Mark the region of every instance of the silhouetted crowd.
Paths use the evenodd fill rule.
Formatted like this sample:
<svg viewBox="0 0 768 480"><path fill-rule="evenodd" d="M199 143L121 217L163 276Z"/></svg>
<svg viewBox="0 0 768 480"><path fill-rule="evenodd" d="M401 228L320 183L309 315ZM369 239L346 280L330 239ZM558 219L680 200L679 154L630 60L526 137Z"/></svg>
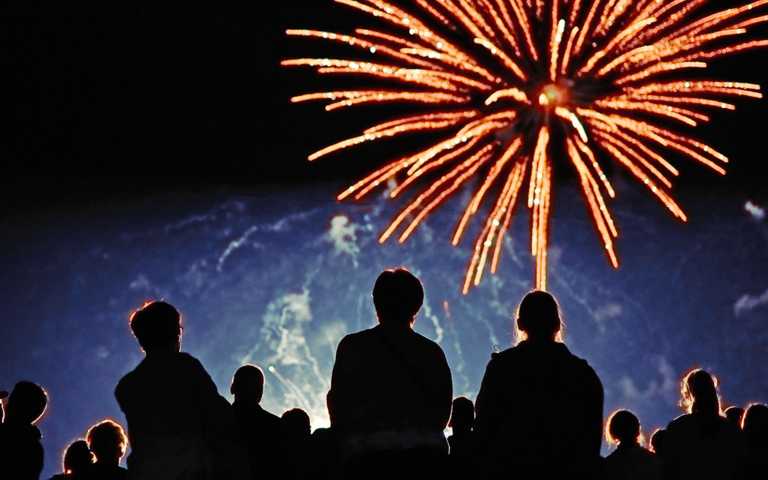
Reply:
<svg viewBox="0 0 768 480"><path fill-rule="evenodd" d="M63 472L52 479L103 480L305 479L314 478L373 479L413 478L612 479L768 479L768 406L760 404L722 409L715 378L699 368L682 377L681 405L687 412L653 434L647 447L638 418L628 410L614 411L603 426L603 385L590 364L572 354L562 341L562 320L556 299L546 292L534 291L523 297L516 314L516 346L491 355L475 404L464 396L453 399L451 373L440 345L414 332L412 327L425 297L421 282L406 269L384 271L376 281L372 296L379 324L373 328L345 336L339 343L327 403L331 426L312 431L309 415L297 407L277 416L261 408L265 377L259 366L244 365L235 372L231 383L232 405L221 395L200 361L180 350L182 335L181 316L173 306L163 302L149 302L130 316L130 326L146 357L116 384L115 397L125 416L128 435L117 422L107 419L89 428L84 439L73 442L64 453ZM44 388L22 380L10 392L0 391L0 430L0 479L39 480L45 458L36 422L42 417L48 400ZM603 436L616 448L605 459L599 455ZM131 448L126 470L119 465L129 443ZM443 433L448 425L453 431L447 439Z"/></svg>

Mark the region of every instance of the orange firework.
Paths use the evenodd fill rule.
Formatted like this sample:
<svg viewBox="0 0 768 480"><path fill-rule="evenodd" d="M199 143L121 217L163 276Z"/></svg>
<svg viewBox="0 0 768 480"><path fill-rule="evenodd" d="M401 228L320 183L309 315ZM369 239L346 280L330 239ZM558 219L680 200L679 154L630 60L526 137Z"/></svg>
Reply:
<svg viewBox="0 0 768 480"><path fill-rule="evenodd" d="M373 126L358 136L331 145L309 156L310 160L353 145L415 131L445 131L444 140L387 165L345 190L337 199L360 198L391 179L401 182L388 194L394 198L419 177L437 178L408 204L379 238L383 242L404 225L398 240L403 243L421 221L453 193L482 171L481 183L466 208L452 239L456 246L470 217L477 212L493 185L498 192L474 248L462 291L479 283L488 260L492 274L496 270L505 232L509 229L519 192L527 184L527 205L531 212L531 253L536 257L536 288L546 289L546 268L553 157L568 159L578 175L585 200L612 266L619 266L613 240L619 235L604 198L616 195L600 164L605 159L616 161L647 187L678 219L687 218L670 194L670 179L679 172L659 153L660 147L680 153L722 174L727 158L707 145L653 122L659 120L680 122L692 126L709 118L700 112L703 107L734 108L716 98L727 95L761 98L758 84L674 79L679 72L706 67L706 60L739 51L768 45L768 40L738 41L749 27L767 21L768 16L757 13L767 0L711 14L694 15L707 0L560 0L414 0L421 10L421 18L383 0L334 0L383 20L395 33L358 28L353 35L307 30L288 30L289 35L323 38L366 51L366 60L312 59L285 60L281 64L315 66L320 73L340 73L401 82L407 90L382 89L326 92L293 97L294 102L319 99L330 100L327 110L374 102L412 102L430 111Z"/></svg>

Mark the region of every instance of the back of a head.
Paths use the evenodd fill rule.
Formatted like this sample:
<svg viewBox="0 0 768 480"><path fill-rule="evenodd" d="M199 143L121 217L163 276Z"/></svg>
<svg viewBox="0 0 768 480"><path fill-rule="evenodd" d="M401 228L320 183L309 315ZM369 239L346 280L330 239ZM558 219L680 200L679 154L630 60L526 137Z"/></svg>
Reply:
<svg viewBox="0 0 768 480"><path fill-rule="evenodd" d="M562 327L559 305L554 297L546 291L532 291L523 298L517 310L517 321L515 322L517 343L526 339L535 340L553 340L562 341L561 333Z"/></svg>
<svg viewBox="0 0 768 480"><path fill-rule="evenodd" d="M471 430L474 422L474 405L472 401L465 397L461 396L454 399L451 414L449 425L454 431L466 431Z"/></svg>
<svg viewBox="0 0 768 480"><path fill-rule="evenodd" d="M149 302L130 316L130 327L145 352L175 344L179 340L181 317L178 311L169 304L162 301L158 302Z"/></svg>
<svg viewBox="0 0 768 480"><path fill-rule="evenodd" d="M651 449L656 453L662 456L665 454L664 449L664 440L666 436L667 432L665 429L657 429L651 437L650 442Z"/></svg>
<svg viewBox="0 0 768 480"><path fill-rule="evenodd" d="M609 444L616 444L624 446L640 443L641 439L640 434L640 424L638 419L632 412L625 410L618 410L610 416L606 424L606 439Z"/></svg>
<svg viewBox="0 0 768 480"><path fill-rule="evenodd" d="M86 435L86 440L89 448L96 458L97 462L109 461L115 459L120 460L125 453L127 445L127 438L122 427L112 420L106 419L90 428Z"/></svg>
<svg viewBox="0 0 768 480"><path fill-rule="evenodd" d="M405 268L399 268L395 270L387 270L381 273L377 279L372 293L374 305L380 322L385 323L389 322L410 324L423 304L424 292L421 282Z"/></svg>
<svg viewBox="0 0 768 480"><path fill-rule="evenodd" d="M43 415L46 409L47 403L47 394L43 388L31 382L25 381L20 381L15 386L8 399L6 407L6 421L15 423L32 424L36 423Z"/></svg>
<svg viewBox="0 0 768 480"><path fill-rule="evenodd" d="M300 437L309 436L311 433L311 421L309 416L302 408L294 408L284 412L281 416L281 419L289 435L296 437Z"/></svg>
<svg viewBox="0 0 768 480"><path fill-rule="evenodd" d="M726 409L724 413L725 417L733 422L738 425L741 426L742 419L744 414L744 409L740 407L732 406Z"/></svg>
<svg viewBox="0 0 768 480"><path fill-rule="evenodd" d="M261 368L255 365L248 364L240 367L234 374L230 391L234 395L239 398L252 400L260 403L263 394L264 384L265 381L264 374Z"/></svg>
<svg viewBox="0 0 768 480"><path fill-rule="evenodd" d="M68 447L64 455L63 462L63 468L65 473L72 474L77 474L81 472L86 468L93 463L93 456L85 440L77 440Z"/></svg>
<svg viewBox="0 0 768 480"><path fill-rule="evenodd" d="M745 412L743 420L742 428L746 439L753 448L756 447L763 449L768 448L768 406L761 404L753 404Z"/></svg>
<svg viewBox="0 0 768 480"><path fill-rule="evenodd" d="M720 415L720 400L716 390L717 385L716 381L707 371L700 369L694 369L685 376L681 383L681 388L682 398L681 405L690 413L698 413L711 416Z"/></svg>

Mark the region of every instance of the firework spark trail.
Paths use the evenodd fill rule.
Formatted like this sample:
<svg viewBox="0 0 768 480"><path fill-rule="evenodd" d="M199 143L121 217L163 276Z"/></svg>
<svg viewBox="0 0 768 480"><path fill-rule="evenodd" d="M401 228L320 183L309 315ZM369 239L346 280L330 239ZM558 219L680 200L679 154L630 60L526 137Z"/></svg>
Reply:
<svg viewBox="0 0 768 480"><path fill-rule="evenodd" d="M295 97L291 101L327 100L327 110L370 103L405 103L421 109L421 113L374 125L358 136L335 143L309 156L310 161L354 145L413 132L448 132L446 138L417 153L392 162L340 193L339 201L351 195L357 200L394 179L399 183L389 194L394 198L419 178L433 182L411 200L380 237L382 243L404 225L399 241L403 243L424 218L473 177L480 176L479 187L464 211L452 240L457 245L470 219L494 190L496 195L476 242L465 278L463 292L480 282L487 260L495 273L505 232L509 229L520 189L527 185L527 206L531 213L531 251L536 260L535 288L546 289L547 251L553 170L569 163L578 176L588 211L611 264L619 267L613 240L619 235L605 199L616 195L600 163L612 161L634 176L675 216L685 221L686 215L671 196L672 181L666 175L678 176L678 170L664 157L664 151L678 153L722 174L728 158L708 146L665 126L676 122L692 127L709 120L700 108L736 109L720 99L724 96L763 97L757 84L680 78L684 74L706 68L705 60L768 45L768 40L739 40L753 26L768 22L768 14L759 11L768 0L696 16L707 0L597 0L589 4L580 0L415 0L419 13L408 12L387 0L334 0L388 24L386 30L355 29L356 36L312 30L289 30L287 34L343 43L362 55L360 59L297 59L282 61L283 65L313 66L321 73L354 75L388 84L398 82L408 90L396 87L312 93Z"/></svg>

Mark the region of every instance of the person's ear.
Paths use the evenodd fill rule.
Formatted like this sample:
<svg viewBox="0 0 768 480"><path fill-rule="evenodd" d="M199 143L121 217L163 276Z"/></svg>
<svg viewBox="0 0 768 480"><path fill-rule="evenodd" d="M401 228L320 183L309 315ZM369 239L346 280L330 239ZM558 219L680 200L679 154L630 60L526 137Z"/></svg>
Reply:
<svg viewBox="0 0 768 480"><path fill-rule="evenodd" d="M523 332L527 333L529 332L529 328L530 326L526 318L527 317L519 317L517 320L517 325L519 330Z"/></svg>

